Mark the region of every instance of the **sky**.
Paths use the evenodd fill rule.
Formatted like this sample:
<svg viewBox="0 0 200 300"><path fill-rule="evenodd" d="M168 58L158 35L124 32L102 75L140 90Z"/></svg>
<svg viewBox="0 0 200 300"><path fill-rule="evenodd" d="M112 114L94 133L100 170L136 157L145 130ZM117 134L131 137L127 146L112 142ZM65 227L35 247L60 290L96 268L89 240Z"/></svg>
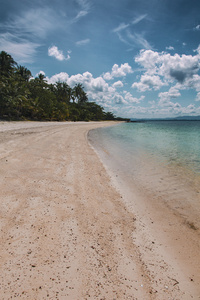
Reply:
<svg viewBox="0 0 200 300"><path fill-rule="evenodd" d="M200 0L111 0L0 0L0 51L5 51L11 55L17 63L29 69L35 78L40 73L45 75L48 82L53 84L58 81L67 82L72 88L76 83L81 83L90 101L94 101L107 111L111 111L117 116L132 118L160 118L190 115L200 115Z"/></svg>

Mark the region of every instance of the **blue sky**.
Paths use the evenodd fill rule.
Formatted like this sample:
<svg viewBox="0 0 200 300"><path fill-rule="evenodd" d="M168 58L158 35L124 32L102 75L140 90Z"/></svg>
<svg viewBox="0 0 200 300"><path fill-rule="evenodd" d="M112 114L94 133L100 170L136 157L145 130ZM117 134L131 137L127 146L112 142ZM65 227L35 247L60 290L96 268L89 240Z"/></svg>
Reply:
<svg viewBox="0 0 200 300"><path fill-rule="evenodd" d="M111 1L103 0L18 0L0 0L0 51L3 50L11 54L18 63L30 69L34 77L40 72L45 74L48 82L65 81L72 87L77 83L82 83L91 101L95 101L118 116L127 117L164 117L186 115L200 115L200 0L150 0L115 0Z"/></svg>

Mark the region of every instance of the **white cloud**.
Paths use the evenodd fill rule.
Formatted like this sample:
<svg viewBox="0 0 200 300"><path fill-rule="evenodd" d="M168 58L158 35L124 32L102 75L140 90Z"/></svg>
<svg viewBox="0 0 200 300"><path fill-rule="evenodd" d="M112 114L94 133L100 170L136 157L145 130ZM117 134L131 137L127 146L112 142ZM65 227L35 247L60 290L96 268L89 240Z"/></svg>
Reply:
<svg viewBox="0 0 200 300"><path fill-rule="evenodd" d="M104 79L107 80L112 80L113 78L114 77L110 74L112 73L106 72L103 76Z"/></svg>
<svg viewBox="0 0 200 300"><path fill-rule="evenodd" d="M103 75L103 78L106 80L110 80L114 78L115 77L123 77L127 75L128 74L133 73L133 71L131 67L128 63L123 63L125 64L121 64L120 68L118 64L114 64L112 68L112 72L110 73L108 72Z"/></svg>
<svg viewBox="0 0 200 300"><path fill-rule="evenodd" d="M53 75L52 77L47 79L50 84L55 84L55 83L60 81L61 82L67 82L69 78L69 75L67 73L63 72L61 72L61 73Z"/></svg>
<svg viewBox="0 0 200 300"><path fill-rule="evenodd" d="M126 100L130 103L140 103L143 99L144 101L145 96L141 96L140 98L133 97L131 93L129 92L128 91L125 95L124 99L125 97L125 101Z"/></svg>
<svg viewBox="0 0 200 300"><path fill-rule="evenodd" d="M34 61L34 57L37 52L38 47L39 47L43 44L42 40L47 37L48 33L51 32L51 33L56 29L61 28L61 22L56 21L59 16L59 20L61 16L57 14L57 12L47 7L43 8L41 7L39 8L22 10L19 14L14 14L10 13L8 22L1 23L1 27L5 29L5 33L0 34L0 47L11 54L19 63L31 63Z"/></svg>
<svg viewBox="0 0 200 300"><path fill-rule="evenodd" d="M44 71L40 70L42 71L40 71L36 74L36 78L37 77L41 74L45 76L46 75Z"/></svg>
<svg viewBox="0 0 200 300"><path fill-rule="evenodd" d="M91 6L90 1L86 0L76 0L77 4L78 3L82 10L86 10L89 11L90 7Z"/></svg>
<svg viewBox="0 0 200 300"><path fill-rule="evenodd" d="M183 87L183 85L178 88L182 89L185 89L190 88L194 89L198 92L200 92L200 76L197 74L193 75L190 79L189 77L185 82Z"/></svg>
<svg viewBox="0 0 200 300"><path fill-rule="evenodd" d="M171 87L168 92L163 92L158 95L160 99L159 104L161 106L174 107L176 105L177 108L177 103L175 103L171 102L171 99L175 99L181 96L180 92L179 91L176 87Z"/></svg>
<svg viewBox="0 0 200 300"><path fill-rule="evenodd" d="M90 41L90 39L86 39L78 41L76 43L77 46L80 46L88 44Z"/></svg>
<svg viewBox="0 0 200 300"><path fill-rule="evenodd" d="M83 17L87 15L88 13L89 12L85 10L81 10L83 11L80 11L77 15L74 20L78 20Z"/></svg>
<svg viewBox="0 0 200 300"><path fill-rule="evenodd" d="M128 103L124 100L123 96L117 93L113 96L113 98L112 99L115 105L116 104L126 104Z"/></svg>
<svg viewBox="0 0 200 300"><path fill-rule="evenodd" d="M98 78L93 78L90 84L90 86L92 89L92 91L97 92L107 92L108 90L108 85L104 80L102 77L96 77Z"/></svg>
<svg viewBox="0 0 200 300"><path fill-rule="evenodd" d="M157 65L159 62L159 53L155 51L149 50L141 50L139 54L135 58L135 62L139 64L146 69L146 71L150 74L155 74L157 71Z"/></svg>
<svg viewBox="0 0 200 300"><path fill-rule="evenodd" d="M149 107L135 106L131 105L117 106L113 107L111 106L110 105L108 109L112 110L116 115L119 115L124 117L133 118L148 118L146 117L153 118L170 116L173 117L183 115L196 115L200 114L200 107L196 107L190 103L187 107L183 107L178 103L170 107L162 107L156 108L155 106Z"/></svg>
<svg viewBox="0 0 200 300"><path fill-rule="evenodd" d="M200 25L198 25L195 27L196 28L194 29L199 31L200 29Z"/></svg>
<svg viewBox="0 0 200 300"><path fill-rule="evenodd" d="M137 24L147 17L147 14L142 14L144 15L141 15L136 18L131 22L133 25Z"/></svg>
<svg viewBox="0 0 200 300"><path fill-rule="evenodd" d="M142 96L139 100L135 98L134 98L127 94L126 96L127 100L120 94L121 93L116 92L116 86L110 85L105 81L103 77L98 77L94 78L92 74L90 72L86 72L82 74L78 74L70 76L66 73L62 73L56 74L50 78L47 78L48 82L53 84L57 82L58 81L65 82L70 85L69 86L73 88L77 83L81 83L83 85L84 89L87 94L90 101L95 101L99 104L104 106L105 107L111 105L127 105L129 100L130 103L139 103L137 102L143 99L143 97ZM117 81L119 82L116 82L118 87L123 85L122 81Z"/></svg>
<svg viewBox="0 0 200 300"><path fill-rule="evenodd" d="M77 4L78 2L79 8L80 10L78 11L76 15L69 23L73 24L74 23L78 22L81 18L86 16L89 13L90 9L90 2L85 0L76 0Z"/></svg>
<svg viewBox="0 0 200 300"><path fill-rule="evenodd" d="M195 101L200 101L200 92L198 92L196 97Z"/></svg>
<svg viewBox="0 0 200 300"><path fill-rule="evenodd" d="M115 88L119 88L123 87L123 82L122 81L118 81L114 83L113 84L114 89Z"/></svg>
<svg viewBox="0 0 200 300"><path fill-rule="evenodd" d="M144 38L142 34L135 33L131 33L128 29L127 33L127 37L135 44L136 44L141 47L146 49L150 49L152 48L148 41Z"/></svg>
<svg viewBox="0 0 200 300"><path fill-rule="evenodd" d="M70 76L66 73L62 73L56 74L47 81L54 84L58 80L67 82L73 88L77 83L81 83L85 90L88 95L89 101L94 101L104 107L106 111L111 111L118 116L131 117L137 116L138 117L142 117L146 116L151 117L165 116L187 114L192 114L197 113L200 109L196 108L191 104L183 108L178 102L174 103L173 104L172 100L180 97L180 93L178 89L179 84L175 87L170 88L168 92L162 93L159 94L160 101L159 102L159 106L157 106L155 101L152 102L150 107L143 107L138 105L146 98L143 95L139 98L133 96L130 92L126 91L125 90L123 94L116 92L116 89L108 84L102 77L98 77L94 78L90 72L86 72L82 74L78 74Z"/></svg>
<svg viewBox="0 0 200 300"><path fill-rule="evenodd" d="M114 29L113 30L114 33L117 33L125 29L130 26L129 24L121 23L119 26Z"/></svg>
<svg viewBox="0 0 200 300"><path fill-rule="evenodd" d="M163 82L162 82L159 76L154 75L150 75L146 74L141 76L140 82L136 82L132 84L132 88L136 88L140 91L142 92L149 91L153 89L154 90L158 90L163 86L167 84Z"/></svg>
<svg viewBox="0 0 200 300"><path fill-rule="evenodd" d="M144 15L141 15L137 17L131 22L127 24L123 23L120 23L119 26L117 26L114 30L113 28L112 32L117 33L129 27L130 27L131 24L134 25L138 24L140 22L144 19L146 18L147 14L142 14Z"/></svg>
<svg viewBox="0 0 200 300"><path fill-rule="evenodd" d="M6 34L0 34L0 48L7 52L19 63L32 63L34 59L35 53L36 55L37 50L41 45L37 43L30 42L26 40L19 37L13 36L15 35L8 33L4 33Z"/></svg>
<svg viewBox="0 0 200 300"><path fill-rule="evenodd" d="M149 42L145 39L144 35L144 31L142 34L137 32L131 33L130 28L132 26L137 24L147 17L147 14L143 14L135 18L133 21L126 24L124 23L120 23L119 26L112 30L113 33L116 33L120 41L132 47L137 46L147 49L151 49L152 47Z"/></svg>
<svg viewBox="0 0 200 300"><path fill-rule="evenodd" d="M37 9L31 9L25 12L21 13L21 15L12 17L11 18L5 25L7 29L8 30L12 30L16 34L18 35L19 33L29 39L31 34L35 37L44 38L50 30L52 30L57 26L54 24L57 24L56 19L56 15L54 11L48 8L39 8Z"/></svg>
<svg viewBox="0 0 200 300"><path fill-rule="evenodd" d="M174 50L174 47L172 46L168 46L170 47L166 47L166 50Z"/></svg>
<svg viewBox="0 0 200 300"><path fill-rule="evenodd" d="M51 56L55 57L56 59L61 61L65 60L69 60L70 59L70 55L68 54L66 58L61 50L58 50L57 46L53 46L49 48L48 51L48 55Z"/></svg>
<svg viewBox="0 0 200 300"><path fill-rule="evenodd" d="M172 84L176 81L179 85L179 89L186 89L190 87L194 87L197 89L200 83L199 78L197 74L200 68L200 59L199 48L196 50L197 54L193 56L191 55L182 55L176 54L172 55L168 53L164 52L158 52L151 50L141 50L139 55L135 58L135 62L141 65L144 69L144 74L140 76L140 81L133 83L132 87L144 92L145 91L153 89L158 91L162 86Z"/></svg>
<svg viewBox="0 0 200 300"><path fill-rule="evenodd" d="M169 53L161 52L161 53L150 50L141 50L139 55L134 60L145 68L147 73L152 74L157 74L166 78L167 79L171 79L176 80L179 82L183 82L186 78L191 77L198 72L200 66L199 61L199 56L197 55L194 56L190 55L184 55L184 54L180 56L179 54L171 55Z"/></svg>
<svg viewBox="0 0 200 300"><path fill-rule="evenodd" d="M112 87L108 85L102 77L98 77L94 78L92 74L90 72L86 72L82 74L78 74L70 76L66 73L62 72L62 73L57 74L48 79L49 84L50 83L54 83L58 81L64 81L68 83L71 87L74 87L77 83L81 83L84 87L86 92L90 92L90 95L94 95L100 93L114 93L115 89Z"/></svg>
<svg viewBox="0 0 200 300"><path fill-rule="evenodd" d="M126 38L126 36L124 37L119 33L121 32L117 32L118 37L120 41L127 45L131 47L133 47L133 44L129 42Z"/></svg>

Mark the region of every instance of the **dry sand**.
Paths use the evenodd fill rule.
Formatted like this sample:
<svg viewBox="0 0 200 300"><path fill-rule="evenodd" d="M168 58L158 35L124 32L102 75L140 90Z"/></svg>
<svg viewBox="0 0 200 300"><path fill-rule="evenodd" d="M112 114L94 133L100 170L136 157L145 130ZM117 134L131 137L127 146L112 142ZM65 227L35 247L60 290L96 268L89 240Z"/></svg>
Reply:
<svg viewBox="0 0 200 300"><path fill-rule="evenodd" d="M185 226L176 217L176 224L169 222L175 220L173 213L163 210L158 204L153 207L148 206L147 195L133 189L125 192L114 179L105 168L92 147L88 144L87 135L88 130L102 126L109 126L111 122L94 123L54 123L24 122L0 122L0 239L0 299L68 299L72 300L87 299L163 299L200 299L199 274L199 232ZM161 235L164 227L168 237ZM175 226L175 230L169 230L171 224ZM184 254L179 252L184 245ZM163 223L163 218L169 221Z"/></svg>

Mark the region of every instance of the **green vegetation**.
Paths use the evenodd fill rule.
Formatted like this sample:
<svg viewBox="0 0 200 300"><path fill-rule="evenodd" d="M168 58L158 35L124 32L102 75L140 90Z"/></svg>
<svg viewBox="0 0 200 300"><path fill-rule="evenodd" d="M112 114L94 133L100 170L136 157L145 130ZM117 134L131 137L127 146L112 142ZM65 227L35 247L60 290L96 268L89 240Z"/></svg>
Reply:
<svg viewBox="0 0 200 300"><path fill-rule="evenodd" d="M0 54L0 118L10 120L38 120L59 121L70 120L74 121L105 120L112 120L116 119L112 112L105 112L103 108L94 102L88 102L88 97L81 84L76 84L74 88L71 88L66 82L58 82L55 84L48 84L44 75L41 74L33 80L31 72L27 68L18 65L8 53L2 51ZM117 118L118 120L122 120L121 118Z"/></svg>

